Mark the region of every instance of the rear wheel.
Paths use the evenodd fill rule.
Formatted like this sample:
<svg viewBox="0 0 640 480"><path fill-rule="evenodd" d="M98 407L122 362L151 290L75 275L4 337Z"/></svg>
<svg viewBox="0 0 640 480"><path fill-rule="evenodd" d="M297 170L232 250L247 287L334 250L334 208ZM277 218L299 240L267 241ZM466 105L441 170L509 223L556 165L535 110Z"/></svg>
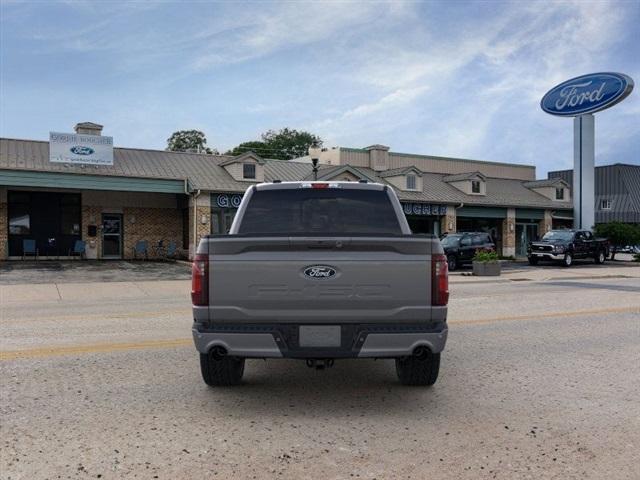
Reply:
<svg viewBox="0 0 640 480"><path fill-rule="evenodd" d="M448 269L449 271L453 271L457 269L458 264L457 260L455 256L452 255L447 257L447 263Z"/></svg>
<svg viewBox="0 0 640 480"><path fill-rule="evenodd" d="M563 266L568 267L569 267L572 265L573 259L571 254L570 253L566 253L562 262Z"/></svg>
<svg viewBox="0 0 640 480"><path fill-rule="evenodd" d="M424 386L429 386L434 384L438 377L440 361L440 353L434 354L426 350L423 356L413 356L398 358L395 360L396 364L396 369L397 375L401 383L405 385Z"/></svg>
<svg viewBox="0 0 640 480"><path fill-rule="evenodd" d="M245 358L224 355L220 356L214 349L207 354L200 354L200 363L202 376L205 383L210 386L231 386L240 384L244 372Z"/></svg>
<svg viewBox="0 0 640 480"><path fill-rule="evenodd" d="M596 264L602 264L604 263L606 259L606 255L604 251L599 251L596 255L594 259Z"/></svg>

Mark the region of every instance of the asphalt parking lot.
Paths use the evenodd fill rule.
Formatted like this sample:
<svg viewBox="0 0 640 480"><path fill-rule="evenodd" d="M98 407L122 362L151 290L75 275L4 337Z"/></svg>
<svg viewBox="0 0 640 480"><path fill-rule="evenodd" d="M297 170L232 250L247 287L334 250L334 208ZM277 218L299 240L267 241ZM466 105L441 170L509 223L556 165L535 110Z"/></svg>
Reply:
<svg viewBox="0 0 640 480"><path fill-rule="evenodd" d="M317 372L296 361L248 361L245 384L237 388L213 390L203 385L190 335L188 280L170 276L150 281L129 276L124 282L92 281L110 275L106 270L82 283L43 284L33 294L14 295L33 286L8 282L0 286L1 451L0 476L7 479L56 478L318 478L327 479L378 478L478 478L637 479L640 465L640 267L624 265L600 268L590 265L568 269L520 267L492 281L462 276L451 277L450 335L438 383L431 389L400 387L391 361L338 361L333 369ZM174 265L177 275L188 275L188 267ZM140 271L157 268L147 263Z"/></svg>

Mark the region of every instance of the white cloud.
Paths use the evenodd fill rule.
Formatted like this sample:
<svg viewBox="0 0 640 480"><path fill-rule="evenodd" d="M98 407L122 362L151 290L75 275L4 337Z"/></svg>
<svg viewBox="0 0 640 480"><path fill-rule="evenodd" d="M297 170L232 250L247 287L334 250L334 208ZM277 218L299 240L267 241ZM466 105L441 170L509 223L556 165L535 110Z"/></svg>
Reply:
<svg viewBox="0 0 640 480"><path fill-rule="evenodd" d="M565 162L570 153L571 122L546 116L537 106L546 89L574 75L599 70L622 70L639 79L640 67L620 46L621 35L638 26L629 26L629 17L638 17L637 2L561 1L557 2L375 2L371 1L297 2L193 2L178 10L175 4L160 2L111 3L97 2L69 2L59 22L43 22L38 8L23 3L4 10L3 26L9 22L22 38L32 41L37 54L49 56L96 52L96 60L107 65L115 90L128 88L129 98L143 94L141 117L147 112L203 125L210 118L210 130L248 139L262 128L294 127L311 129L330 143L353 146L382 142L397 150L548 165ZM640 100L636 91L612 116L603 117L602 133L613 141L598 144L598 150L610 156L631 139L640 136L635 117ZM115 95L111 100L118 109L131 108ZM150 128L141 139L145 142L154 135ZM223 136L218 144L236 141ZM166 120L155 119L153 125L166 124ZM82 22L87 16L96 21Z"/></svg>
<svg viewBox="0 0 640 480"><path fill-rule="evenodd" d="M618 39L625 14L624 9L606 2L586 2L576 1L539 4L513 3L485 22L469 16L450 26L452 34L439 39L429 33L437 27L427 21L405 24L403 34L371 43L373 49L362 55L353 56L362 59L360 65L353 65L351 70L357 72L356 82L378 93L379 101L345 106L344 110L317 123L325 135L341 143L362 134L362 113L374 114L375 120L365 120L368 129L389 134L388 122L403 115L394 99L397 92L417 92L428 91L428 95L417 95L401 107L415 121L414 125L403 124L395 133L398 137L407 136L406 128L415 128L412 138L422 146L422 153L487 158L488 154L499 155L495 160L540 164L540 151L551 161L557 157L565 140L539 136L531 145L532 126L545 121L537 103L547 89L565 79L589 71L602 69L598 63L607 57ZM525 152L518 147L525 144L532 148ZM415 111L423 111L422 119ZM628 127L637 131L638 126Z"/></svg>
<svg viewBox="0 0 640 480"><path fill-rule="evenodd" d="M345 30L356 29L373 21L381 15L400 16L404 14L404 1L390 2L293 2L266 4L268 8L262 12L253 8L237 17L234 25L228 26L224 36L212 35L204 43L205 53L198 54L191 64L195 69L200 70L241 62L265 56L282 49L290 49L297 46L311 44L343 34Z"/></svg>

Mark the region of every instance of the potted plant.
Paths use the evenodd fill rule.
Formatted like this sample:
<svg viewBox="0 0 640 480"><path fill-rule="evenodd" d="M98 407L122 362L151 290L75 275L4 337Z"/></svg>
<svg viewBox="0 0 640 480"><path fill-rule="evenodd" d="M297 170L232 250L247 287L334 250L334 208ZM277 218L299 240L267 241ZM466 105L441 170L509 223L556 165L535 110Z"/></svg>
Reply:
<svg viewBox="0 0 640 480"><path fill-rule="evenodd" d="M501 267L497 253L490 251L477 251L473 258L473 276L499 276L501 273Z"/></svg>

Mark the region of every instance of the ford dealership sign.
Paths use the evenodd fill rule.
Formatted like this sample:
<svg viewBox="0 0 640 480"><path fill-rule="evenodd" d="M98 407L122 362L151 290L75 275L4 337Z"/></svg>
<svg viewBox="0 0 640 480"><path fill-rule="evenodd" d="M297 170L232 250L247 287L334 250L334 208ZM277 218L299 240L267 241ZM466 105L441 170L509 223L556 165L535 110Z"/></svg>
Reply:
<svg viewBox="0 0 640 480"><path fill-rule="evenodd" d="M611 107L626 98L632 91L634 84L633 80L625 74L605 72L585 75L568 80L558 85L547 92L541 100L541 109L550 114L560 116L575 116L592 113Z"/></svg>
<svg viewBox="0 0 640 480"><path fill-rule="evenodd" d="M107 136L80 134L50 132L49 149L49 161L55 163L81 164L100 165L113 165L113 138Z"/></svg>
<svg viewBox="0 0 640 480"><path fill-rule="evenodd" d="M95 150L90 147L84 146L75 146L70 148L71 153L78 155L91 155L95 153Z"/></svg>

